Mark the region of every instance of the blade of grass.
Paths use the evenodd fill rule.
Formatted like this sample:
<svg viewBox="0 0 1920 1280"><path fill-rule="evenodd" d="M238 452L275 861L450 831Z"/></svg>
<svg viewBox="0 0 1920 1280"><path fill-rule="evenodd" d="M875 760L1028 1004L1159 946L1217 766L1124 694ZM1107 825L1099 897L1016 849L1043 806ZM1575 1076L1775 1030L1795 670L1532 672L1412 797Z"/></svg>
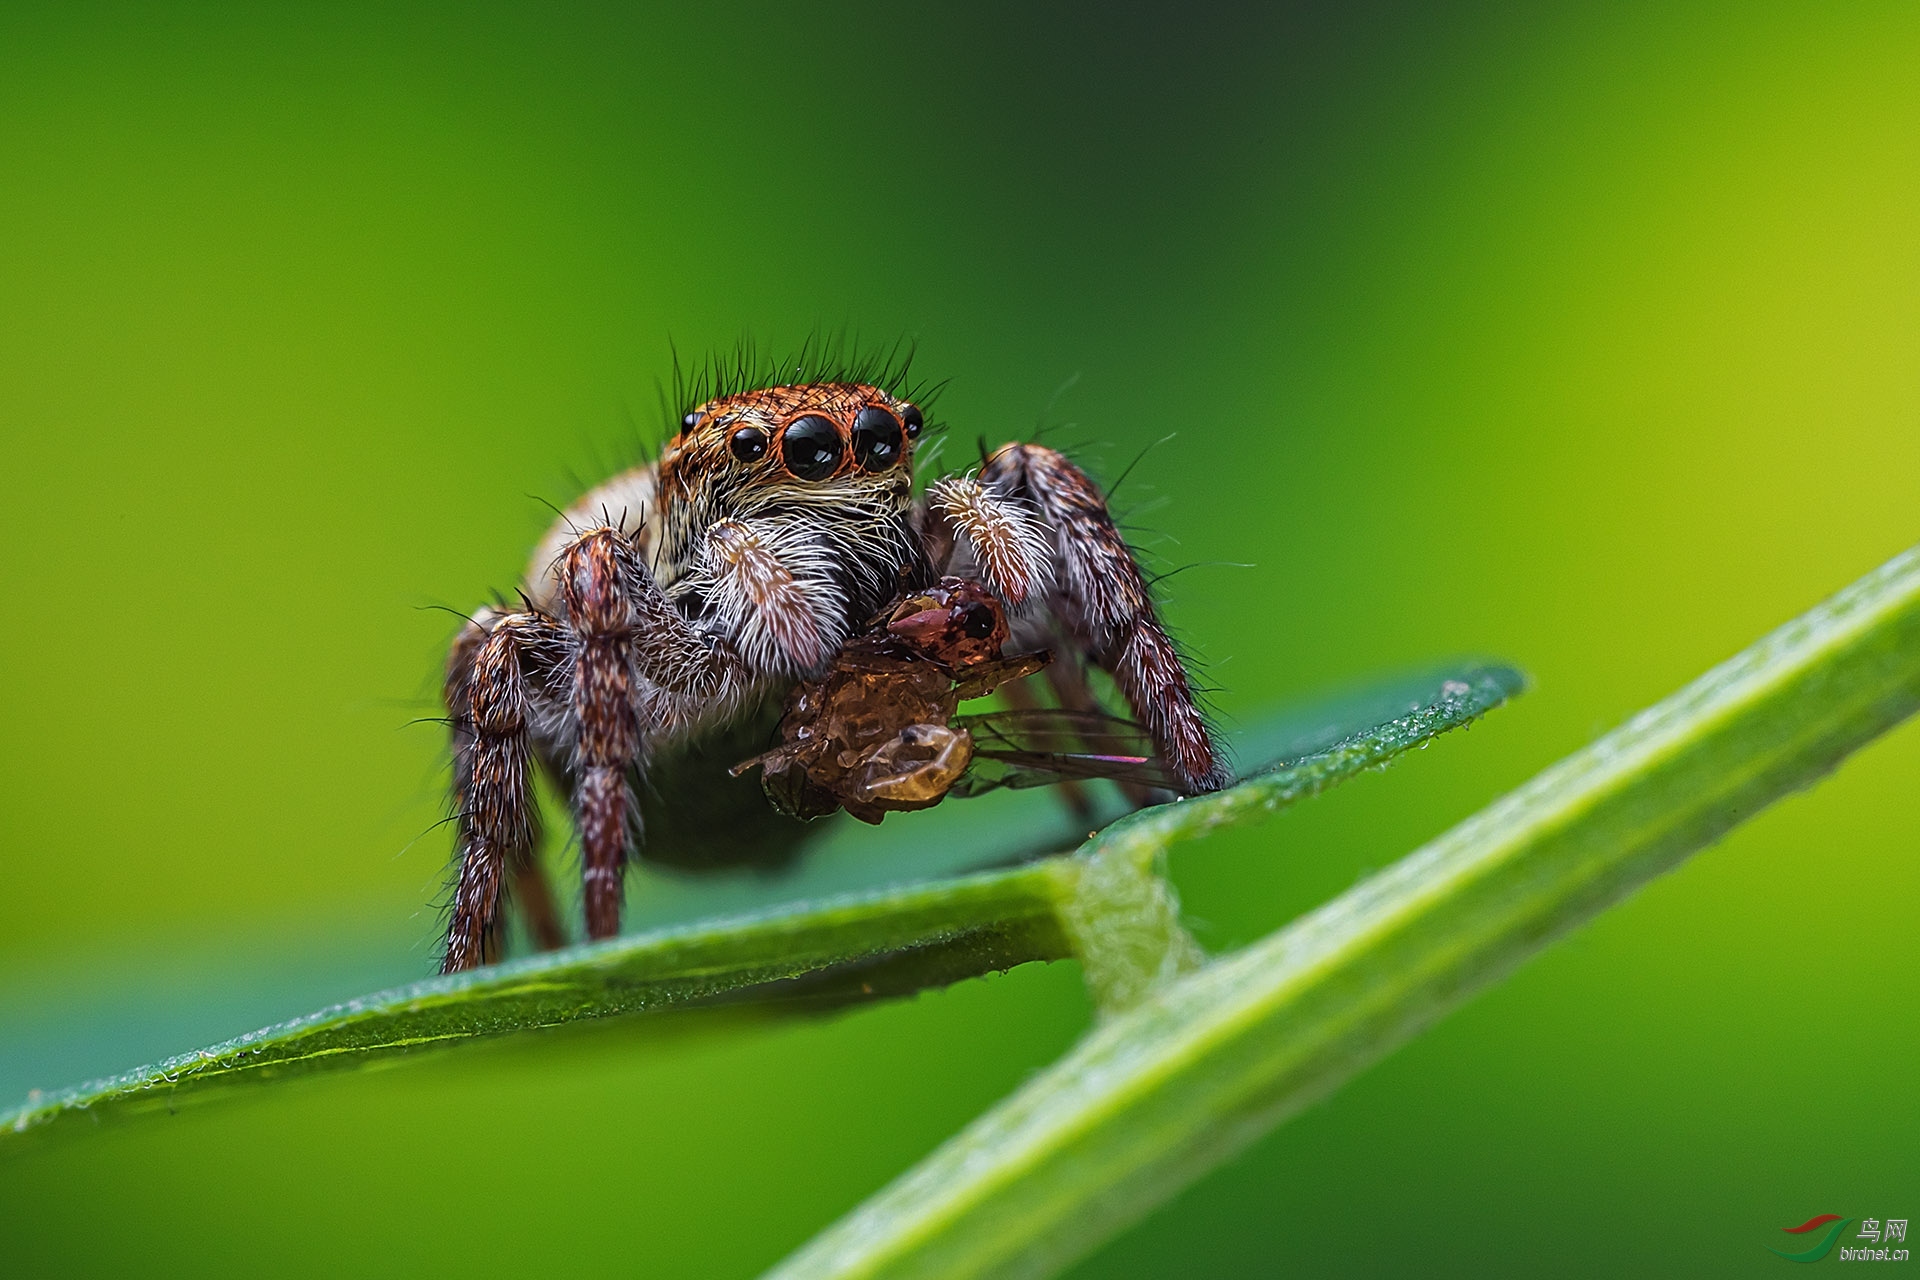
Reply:
<svg viewBox="0 0 1920 1280"><path fill-rule="evenodd" d="M418 983L353 1001L121 1075L39 1096L0 1117L0 1152L19 1134L65 1119L165 1110L235 1085L353 1066L473 1039L606 1016L724 1003L779 1002L807 1007L905 993L1035 961L1081 956L1098 999L1139 994L1198 961L1198 952L1178 923L1170 895L1147 861L1101 861L1078 855L1045 858L1008 868L792 903L774 909L667 927ZM1174 828L1198 830L1269 811L1390 760L1502 703L1523 682L1507 667L1476 667L1431 683L1439 689L1401 717L1361 731L1326 750L1280 763L1228 792L1135 815L1122 824L1132 828L1154 813L1174 813Z"/></svg>
<svg viewBox="0 0 1920 1280"><path fill-rule="evenodd" d="M1257 944L1169 984L1090 1033L1075 1050L770 1273L779 1280L847 1280L852 1277L1045 1277L1061 1269L1546 946L1790 790L1807 785L1920 705L1920 549L1904 555L1360 886ZM1171 817L1150 813L1106 836L1108 856L1151 859Z"/></svg>

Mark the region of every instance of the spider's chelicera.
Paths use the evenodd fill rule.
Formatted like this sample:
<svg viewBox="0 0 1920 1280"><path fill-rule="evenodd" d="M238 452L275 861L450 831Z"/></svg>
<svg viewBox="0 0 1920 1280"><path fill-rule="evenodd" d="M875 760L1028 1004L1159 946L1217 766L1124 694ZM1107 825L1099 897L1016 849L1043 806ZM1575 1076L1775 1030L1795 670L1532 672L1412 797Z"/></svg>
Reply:
<svg viewBox="0 0 1920 1280"><path fill-rule="evenodd" d="M1035 444L1007 444L972 474L943 477L914 499L912 462L926 424L920 408L892 391L853 380L772 386L717 396L689 410L655 462L624 473L585 495L557 521L535 554L519 607L486 609L456 638L445 692L453 726L458 868L442 971L463 970L496 958L505 888L511 881L537 942L548 947L564 940L534 858L538 827L531 771L537 759L569 794L583 862L587 934L602 939L619 931L624 865L642 837L635 785L647 785L650 763L779 702L796 683L821 674L849 640L897 598L950 576L982 584L1004 602L1017 641L1063 654L1046 672L1063 706L1093 707L1078 657L1108 672L1172 777L1190 794L1218 788L1229 776L1180 656L1158 619L1145 578L1090 478L1058 452ZM734 760L715 755L702 766L723 777Z"/></svg>

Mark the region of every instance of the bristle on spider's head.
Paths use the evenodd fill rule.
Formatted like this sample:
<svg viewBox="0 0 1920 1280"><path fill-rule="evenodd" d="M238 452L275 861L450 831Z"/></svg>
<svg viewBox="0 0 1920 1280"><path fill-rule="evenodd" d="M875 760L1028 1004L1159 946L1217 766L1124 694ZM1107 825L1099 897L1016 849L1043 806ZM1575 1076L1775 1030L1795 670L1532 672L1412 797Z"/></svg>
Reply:
<svg viewBox="0 0 1920 1280"><path fill-rule="evenodd" d="M904 340L863 351L842 332L813 336L789 359L765 359L750 339L688 371L676 362L673 394L662 398L676 415L658 460L662 500L710 498L737 516L774 500L787 505L852 504L842 517L858 522L875 510L890 518L904 511L911 501L915 456L930 429L924 407L940 387L911 377L913 346Z"/></svg>
<svg viewBox="0 0 1920 1280"><path fill-rule="evenodd" d="M688 367L674 350L672 388L661 387L665 434L669 439L686 429L690 415L713 401L767 388L819 384L861 385L876 388L897 401L911 403L925 415L944 384L912 376L915 343L902 337L887 345L864 346L843 328L830 331L816 330L801 343L797 351L783 358L767 353L753 338L744 336L729 350L717 351ZM929 420L928 431L938 427Z"/></svg>

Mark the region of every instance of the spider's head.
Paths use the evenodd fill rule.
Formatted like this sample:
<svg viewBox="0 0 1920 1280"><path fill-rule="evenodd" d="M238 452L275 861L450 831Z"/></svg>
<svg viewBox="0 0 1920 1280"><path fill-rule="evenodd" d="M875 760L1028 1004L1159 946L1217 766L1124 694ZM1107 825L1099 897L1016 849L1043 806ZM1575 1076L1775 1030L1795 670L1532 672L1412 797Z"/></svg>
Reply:
<svg viewBox="0 0 1920 1280"><path fill-rule="evenodd" d="M654 565L657 577L684 609L713 616L762 670L814 671L899 587L900 575L919 552L908 521L912 500L912 455L925 423L917 407L871 385L853 381L778 386L717 397L686 414L679 432L662 451L657 471L661 534ZM716 540L714 529L735 530Z"/></svg>
<svg viewBox="0 0 1920 1280"><path fill-rule="evenodd" d="M774 505L813 507L841 506L903 512L911 502L912 455L924 424L920 409L873 386L841 381L770 387L716 398L685 414L677 435L664 447L658 468L663 499L710 506L735 514Z"/></svg>

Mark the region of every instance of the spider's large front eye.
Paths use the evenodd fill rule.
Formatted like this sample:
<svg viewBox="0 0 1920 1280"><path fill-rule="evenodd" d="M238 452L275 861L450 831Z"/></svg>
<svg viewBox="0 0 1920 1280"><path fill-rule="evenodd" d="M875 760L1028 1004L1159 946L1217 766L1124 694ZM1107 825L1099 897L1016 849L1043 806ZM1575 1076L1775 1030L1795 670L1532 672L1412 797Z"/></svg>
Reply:
<svg viewBox="0 0 1920 1280"><path fill-rule="evenodd" d="M910 439L917 439L923 429L924 423L923 416L920 410L915 406L909 404L902 407L901 420L905 427L906 436Z"/></svg>
<svg viewBox="0 0 1920 1280"><path fill-rule="evenodd" d="M744 462L757 461L766 454L770 439L764 430L753 426L743 426L735 431L730 438L729 447L733 456Z"/></svg>
<svg viewBox="0 0 1920 1280"><path fill-rule="evenodd" d="M842 442L838 430L830 420L817 415L806 415L796 420L786 428L782 436L782 452L788 471L802 480L820 480L832 475L838 468L842 454Z"/></svg>
<svg viewBox="0 0 1920 1280"><path fill-rule="evenodd" d="M852 451L856 461L865 472L879 472L890 468L900 458L903 441L900 423L885 409L871 406L861 410L854 419L851 435Z"/></svg>

